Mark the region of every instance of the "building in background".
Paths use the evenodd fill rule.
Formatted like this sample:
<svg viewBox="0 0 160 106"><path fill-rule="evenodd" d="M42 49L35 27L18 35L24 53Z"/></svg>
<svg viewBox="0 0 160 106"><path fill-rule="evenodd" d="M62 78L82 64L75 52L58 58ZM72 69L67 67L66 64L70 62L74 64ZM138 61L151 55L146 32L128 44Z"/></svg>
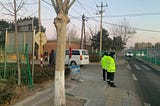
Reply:
<svg viewBox="0 0 160 106"><path fill-rule="evenodd" d="M17 20L18 27L18 31L24 31L27 32L25 31L29 32L27 31L33 31L33 28L36 28L36 34L39 30L38 23L38 18L34 17L28 17L21 19L22 18L18 19L18 22ZM41 32L45 32L46 29L42 26L41 27Z"/></svg>
<svg viewBox="0 0 160 106"><path fill-rule="evenodd" d="M49 55L51 51L51 50L55 50L56 52L57 40L48 40L45 46L44 47L44 52L48 52ZM79 49L80 47L80 41L72 41L74 42L70 42L70 45L72 49ZM66 49L70 48L69 47L69 43L67 40L66 45Z"/></svg>
<svg viewBox="0 0 160 106"><path fill-rule="evenodd" d="M153 46L152 43L148 42L148 43L141 42L143 43L135 43L135 48L136 50L139 49L149 48Z"/></svg>

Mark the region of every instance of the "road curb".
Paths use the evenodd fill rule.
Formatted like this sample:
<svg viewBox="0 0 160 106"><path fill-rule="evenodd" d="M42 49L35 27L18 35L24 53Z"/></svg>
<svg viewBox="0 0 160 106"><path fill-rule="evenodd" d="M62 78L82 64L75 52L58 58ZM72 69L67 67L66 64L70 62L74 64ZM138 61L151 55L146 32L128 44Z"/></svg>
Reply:
<svg viewBox="0 0 160 106"><path fill-rule="evenodd" d="M52 88L48 88L50 89L43 90L38 92L31 96L28 96L30 97L23 99L25 100L22 100L19 102L11 106L22 106L28 103L29 103L38 97L42 95L44 95L48 92L52 92L50 91L54 89ZM52 98L53 95L51 94L49 98Z"/></svg>

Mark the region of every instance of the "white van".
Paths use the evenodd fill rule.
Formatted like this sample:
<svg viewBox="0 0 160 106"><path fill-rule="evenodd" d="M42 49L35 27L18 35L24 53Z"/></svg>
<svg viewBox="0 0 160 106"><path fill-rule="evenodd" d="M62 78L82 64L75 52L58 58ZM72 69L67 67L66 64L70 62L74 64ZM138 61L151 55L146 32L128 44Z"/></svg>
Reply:
<svg viewBox="0 0 160 106"><path fill-rule="evenodd" d="M88 50L80 49L72 49L72 54L70 60L69 57L69 50L66 50L65 64L66 64L69 65L67 64L72 65L84 65L89 64L89 57Z"/></svg>

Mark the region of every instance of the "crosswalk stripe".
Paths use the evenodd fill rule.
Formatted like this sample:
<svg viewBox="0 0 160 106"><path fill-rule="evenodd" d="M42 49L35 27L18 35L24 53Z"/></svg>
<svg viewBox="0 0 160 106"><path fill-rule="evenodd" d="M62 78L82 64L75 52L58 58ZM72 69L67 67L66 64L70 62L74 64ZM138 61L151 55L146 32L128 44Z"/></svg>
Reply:
<svg viewBox="0 0 160 106"><path fill-rule="evenodd" d="M134 65L137 70L141 70L141 69L138 65L134 64Z"/></svg>
<svg viewBox="0 0 160 106"><path fill-rule="evenodd" d="M140 65L147 70L152 70L150 68L144 65Z"/></svg>

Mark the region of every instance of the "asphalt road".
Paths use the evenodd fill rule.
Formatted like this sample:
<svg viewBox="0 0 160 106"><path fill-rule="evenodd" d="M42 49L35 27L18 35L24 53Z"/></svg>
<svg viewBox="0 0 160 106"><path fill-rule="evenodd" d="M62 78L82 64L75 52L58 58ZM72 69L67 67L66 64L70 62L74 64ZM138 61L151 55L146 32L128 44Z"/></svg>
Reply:
<svg viewBox="0 0 160 106"><path fill-rule="evenodd" d="M132 58L128 59L128 66L132 72L132 76L135 81L139 95L141 95L143 102L145 106L159 106L160 104L160 70L156 70L152 68L148 65L147 65L144 63L138 60Z"/></svg>

